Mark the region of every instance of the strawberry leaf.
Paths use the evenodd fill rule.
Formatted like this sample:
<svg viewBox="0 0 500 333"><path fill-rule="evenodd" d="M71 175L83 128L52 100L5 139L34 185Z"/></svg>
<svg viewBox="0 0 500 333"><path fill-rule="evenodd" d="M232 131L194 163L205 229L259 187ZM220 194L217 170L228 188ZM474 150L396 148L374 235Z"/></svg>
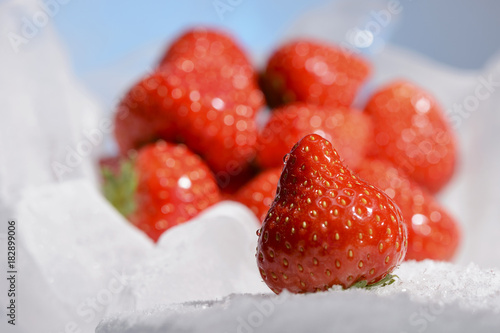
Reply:
<svg viewBox="0 0 500 333"><path fill-rule="evenodd" d="M108 167L103 167L102 172L104 180L103 189L103 193L106 198L120 213L126 217L128 217L135 211L136 207L134 199L134 194L137 187L137 177L134 170L133 160L126 160L120 163L120 169L118 173L114 172Z"/></svg>
<svg viewBox="0 0 500 333"><path fill-rule="evenodd" d="M372 288L380 287L384 287L393 284L396 280L396 278L399 279L399 276L391 274L387 274L384 278L377 282L369 285L367 285L367 281L365 280L358 281L358 282L354 284L349 288L373 289Z"/></svg>

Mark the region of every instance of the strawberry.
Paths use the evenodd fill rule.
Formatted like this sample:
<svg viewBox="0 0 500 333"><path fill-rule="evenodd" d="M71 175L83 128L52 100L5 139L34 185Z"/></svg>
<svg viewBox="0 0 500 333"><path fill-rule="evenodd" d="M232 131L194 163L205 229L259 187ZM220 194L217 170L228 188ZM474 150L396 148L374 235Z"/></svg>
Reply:
<svg viewBox="0 0 500 333"><path fill-rule="evenodd" d="M238 190L234 196L234 199L245 205L252 210L261 223L264 219L276 194L276 189L282 169L283 168L279 167L277 168L269 169L263 171Z"/></svg>
<svg viewBox="0 0 500 333"><path fill-rule="evenodd" d="M223 181L227 177L231 178L247 171L255 154L255 146L257 138L257 129L255 121L255 110L245 104L236 104L229 94L219 93L218 87L200 87L200 90L192 90L185 93L181 91L177 97L176 117L179 137L189 148L203 157L219 179ZM229 185L222 182L221 185Z"/></svg>
<svg viewBox="0 0 500 333"><path fill-rule="evenodd" d="M224 32L213 29L199 27L190 30L178 37L168 48L160 62L160 67L171 66L179 73L190 78L201 82L205 85L216 85L219 91L231 92L239 104L246 104L256 110L262 107L264 100L263 95L258 87L257 74L245 53L232 37Z"/></svg>
<svg viewBox="0 0 500 333"><path fill-rule="evenodd" d="M354 169L362 160L372 140L372 134L371 121L369 117L358 111L340 107L329 107L295 102L274 110L269 121L258 137L257 144L257 161L263 168L283 166L283 158L290 150L296 142L309 133L318 133L333 143L334 147L345 160L346 164Z"/></svg>
<svg viewBox="0 0 500 333"><path fill-rule="evenodd" d="M245 185L253 179L253 178L261 171L252 164L244 166L244 168L234 169L230 172L218 172L216 177L221 193L225 199L230 200L234 200L234 197L239 190Z"/></svg>
<svg viewBox="0 0 500 333"><path fill-rule="evenodd" d="M152 74L137 84L126 96L120 104L115 117L115 135L122 154L126 154L131 149L136 149L147 143L159 139L184 142L193 151L201 155L215 173L222 186L229 186L229 182L238 175L248 173L249 163L254 158L257 133L255 121L255 109L245 104L240 104L237 100L237 92L220 91L218 86L207 85L178 74L170 66L164 66L161 70Z"/></svg>
<svg viewBox="0 0 500 333"><path fill-rule="evenodd" d="M254 117L263 102L263 96L257 85L255 72L245 55L229 36L217 31L200 28L188 32L177 39L167 51L158 69L133 87L121 102L115 118L115 135L122 154L158 139L169 141L184 142L190 149L203 157L214 172L221 187L225 189L232 189L251 175L250 162L254 157L257 132Z"/></svg>
<svg viewBox="0 0 500 333"><path fill-rule="evenodd" d="M365 112L372 117L374 128L374 139L371 151L371 156L387 159L399 167L414 180L434 193L438 192L442 187L448 183L454 173L457 153L455 137L445 118L442 110L434 98L422 89L406 81L397 81L387 85L374 94L367 104Z"/></svg>
<svg viewBox="0 0 500 333"><path fill-rule="evenodd" d="M165 230L187 221L209 206L220 200L220 195L214 178L208 167L198 156L187 149L184 145L180 145L158 141L157 143L147 145L140 149L133 160L132 164L124 165L119 179L113 178L108 174L105 185L105 191L109 200L135 225L155 241L156 241Z"/></svg>
<svg viewBox="0 0 500 333"><path fill-rule="evenodd" d="M350 106L354 99L361 85L368 78L370 71L370 65L356 56L348 54L335 46L306 40L297 40L285 44L274 53L269 60L265 72L261 78L261 83L269 104L273 107L296 101L308 102L315 104L335 106Z"/></svg>
<svg viewBox="0 0 500 333"><path fill-rule="evenodd" d="M346 167L342 163L337 153L329 141L316 134L311 134L300 140L292 149L287 158L279 182L276 196L258 234L257 263L263 280L276 294L285 289L295 293L312 292L327 289L334 285L340 285L345 288L353 286L371 286L384 283L390 278L390 272L404 260L407 243L407 231L400 211L392 200L382 191L360 179Z"/></svg>
<svg viewBox="0 0 500 333"><path fill-rule="evenodd" d="M437 201L429 192L410 179L400 170L387 161L375 159L367 159L357 168L358 175L386 192L396 203L401 210L408 228L408 248L406 260L422 260L426 259L441 260L451 260L456 252L460 241L460 232L458 223L452 217Z"/></svg>
<svg viewBox="0 0 500 333"><path fill-rule="evenodd" d="M175 101L170 95L177 86L168 83L166 76L159 72L155 72L141 80L132 87L121 101L116 111L115 118L114 131L115 137L120 151L124 156L131 150L139 148L143 145L154 141L158 139L170 140L174 140L177 132L177 128L175 118L175 112L172 111L172 106Z"/></svg>
<svg viewBox="0 0 500 333"><path fill-rule="evenodd" d="M121 171L121 167L124 161L122 156L104 156L106 157L101 157L98 161L98 165L101 171L102 171L106 170L110 175L117 176L119 175Z"/></svg>

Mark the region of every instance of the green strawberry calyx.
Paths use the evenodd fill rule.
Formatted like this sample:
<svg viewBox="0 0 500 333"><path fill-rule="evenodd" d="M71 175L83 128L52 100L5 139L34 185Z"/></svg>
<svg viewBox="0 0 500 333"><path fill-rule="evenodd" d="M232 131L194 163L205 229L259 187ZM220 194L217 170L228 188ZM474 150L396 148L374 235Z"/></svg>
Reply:
<svg viewBox="0 0 500 333"><path fill-rule="evenodd" d="M134 163L133 159L126 159L121 162L118 172L114 172L107 166L102 167L103 183L103 193L106 198L123 216L128 217L135 211L136 207L134 196L138 183L137 176L134 169Z"/></svg>
<svg viewBox="0 0 500 333"><path fill-rule="evenodd" d="M368 285L366 280L362 280L357 282L350 287L351 288L371 289L377 287L384 287L392 284L396 281L396 277L398 279L400 278L396 275L391 274L387 274L384 278L372 284Z"/></svg>

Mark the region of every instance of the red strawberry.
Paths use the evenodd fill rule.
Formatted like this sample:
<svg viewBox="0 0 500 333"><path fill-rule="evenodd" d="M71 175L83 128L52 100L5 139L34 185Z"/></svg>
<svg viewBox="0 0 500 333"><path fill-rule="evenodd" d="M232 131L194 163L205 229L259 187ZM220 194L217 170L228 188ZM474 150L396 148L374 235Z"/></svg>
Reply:
<svg viewBox="0 0 500 333"><path fill-rule="evenodd" d="M275 196L278 182L283 168L279 167L277 168L269 169L263 171L238 190L233 198L242 203L252 210L257 217L262 222L266 216L272 202Z"/></svg>
<svg viewBox="0 0 500 333"><path fill-rule="evenodd" d="M114 176L119 176L119 175L121 171L121 166L124 162L124 158L121 156L106 156L108 157L103 157L98 160L98 163L100 170L104 171L105 169L110 174Z"/></svg>
<svg viewBox="0 0 500 333"><path fill-rule="evenodd" d="M366 113L372 117L374 128L374 141L371 155L386 159L392 162L416 181L434 193L438 192L451 178L454 172L457 152L455 138L445 118L442 110L433 97L420 88L410 83L403 81L398 81L390 84L381 89L371 98L366 107Z"/></svg>
<svg viewBox="0 0 500 333"><path fill-rule="evenodd" d="M460 231L457 223L429 192L408 178L399 170L390 163L386 161L374 159L367 159L359 166L358 175L386 192L396 203L401 210L408 229L408 248L406 259L422 260L426 259L441 260L452 260L460 242Z"/></svg>
<svg viewBox="0 0 500 333"><path fill-rule="evenodd" d="M245 53L237 44L232 36L218 30L199 27L186 32L175 40L169 47L160 63L160 67L171 66L178 72L200 82L202 86L207 85L211 86L216 85L219 92L231 92L237 103L249 105L256 110L263 106L263 95L258 86L256 73Z"/></svg>
<svg viewBox="0 0 500 333"><path fill-rule="evenodd" d="M276 197L258 234L257 262L263 279L276 294L285 289L295 293L311 292L327 289L334 285L341 285L346 288L356 285L372 285L383 282L390 277L389 273L404 259L407 243L407 233L400 210L387 195L373 186L359 179L347 168L343 165L337 153L330 143L318 135L312 134L305 137L295 145L288 156L278 185Z"/></svg>
<svg viewBox="0 0 500 333"><path fill-rule="evenodd" d="M156 72L142 81L130 91L120 105L115 118L115 134L122 153L126 153L156 139L183 141L193 151L201 155L216 174L222 185L227 186L225 181L246 173L250 162L254 158L257 133L255 122L255 109L245 104L239 104L237 98L238 92L220 91L217 85L205 85L191 78L176 74L172 67L164 66L160 72Z"/></svg>
<svg viewBox="0 0 500 333"><path fill-rule="evenodd" d="M147 145L139 150L132 167L124 168L120 180L107 179L108 197L113 204L128 217L130 221L156 241L164 231L171 227L187 221L209 206L220 200L220 195L214 177L209 169L202 160L183 145L173 144L159 141L155 144ZM128 194L128 198L123 197ZM117 202L117 198L122 200Z"/></svg>
<svg viewBox="0 0 500 333"><path fill-rule="evenodd" d="M295 101L309 102L315 104L338 106L350 106L361 85L367 78L370 72L370 65L356 56L347 54L335 46L304 40L298 40L286 44L277 50L269 59L266 70L261 80L264 91L269 104L273 107Z"/></svg>
<svg viewBox="0 0 500 333"><path fill-rule="evenodd" d="M192 90L185 93L181 91L177 98L177 118L178 134L189 148L203 157L219 179L236 176L247 171L255 153L255 146L257 138L257 129L255 121L255 110L247 105L235 103L227 94L219 93L217 86L209 88L204 87L197 90Z"/></svg>
<svg viewBox="0 0 500 333"><path fill-rule="evenodd" d="M264 167L275 167L283 165L283 158L290 150L296 142L306 135L312 133L317 133L333 143L334 147L345 160L344 162L350 167L355 168L362 160L372 139L372 129L369 117L360 112L341 107L328 107L302 103L291 103L273 111L270 119L257 140L257 162Z"/></svg>
<svg viewBox="0 0 500 333"><path fill-rule="evenodd" d="M245 168L232 169L231 173L222 171L217 173L216 177L221 193L225 199L229 200L233 200L235 195L241 188L255 177L259 171L253 164L245 165Z"/></svg>
<svg viewBox="0 0 500 333"><path fill-rule="evenodd" d="M177 128L175 118L175 112L172 111L175 100L171 96L175 88L181 89L172 84L169 84L166 76L159 72L155 72L134 85L121 101L117 109L115 116L115 121L114 132L121 154L126 155L131 149L136 149L147 143L153 142L160 138L166 140L174 140L177 132Z"/></svg>

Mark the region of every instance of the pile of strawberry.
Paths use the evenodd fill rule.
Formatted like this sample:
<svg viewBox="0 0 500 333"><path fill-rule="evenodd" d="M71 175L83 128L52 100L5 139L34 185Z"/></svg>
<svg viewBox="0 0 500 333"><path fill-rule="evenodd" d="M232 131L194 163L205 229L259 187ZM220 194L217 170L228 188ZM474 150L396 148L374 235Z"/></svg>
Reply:
<svg viewBox="0 0 500 333"><path fill-rule="evenodd" d="M361 87L370 75L371 67L364 59L346 53L335 46L308 40L293 41L282 46L271 56L263 73L258 75L246 55L229 35L215 30L200 28L185 33L170 45L157 68L132 87L119 104L115 119L115 136L121 153L120 166L105 169L105 194L129 220L156 241L165 230L190 219L206 208L223 199L232 199L247 205L263 223L258 235L257 262L263 279L275 293L285 289L295 292L307 292L327 289L336 283L344 287L383 284L391 280L390 272L404 259L451 260L459 245L460 231L456 222L433 196L451 180L456 164L456 141L439 105L429 93L407 81L392 82L376 90L362 111L351 106ZM256 120L265 103L272 108L268 122L260 129Z"/></svg>

